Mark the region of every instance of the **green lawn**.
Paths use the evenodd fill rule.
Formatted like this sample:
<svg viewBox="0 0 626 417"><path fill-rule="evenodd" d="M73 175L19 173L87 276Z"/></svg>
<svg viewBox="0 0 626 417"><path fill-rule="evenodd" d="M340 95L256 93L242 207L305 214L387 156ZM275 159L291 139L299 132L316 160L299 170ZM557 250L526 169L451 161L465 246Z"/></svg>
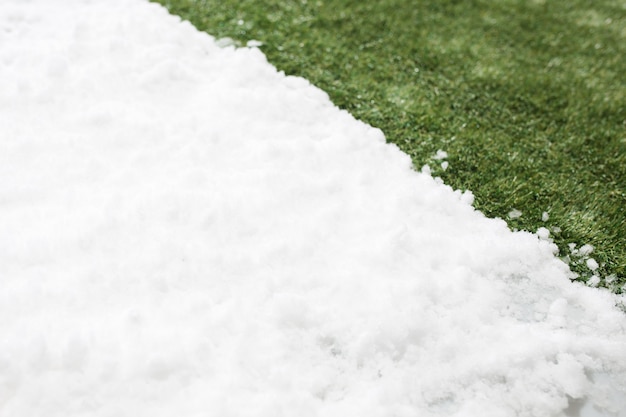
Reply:
<svg viewBox="0 0 626 417"><path fill-rule="evenodd" d="M157 0L171 11L216 37L230 37L242 43L252 39L264 42L261 48L275 66L286 73L302 76L329 93L334 103L364 121L383 130L387 138L411 156L417 169L426 164L451 187L472 190L476 197L475 206L489 216L505 218L512 229L535 231L540 227L550 228L563 257L570 257L572 269L586 279L591 275L582 257L570 256L569 243L596 247L591 256L598 261L600 275L615 280L606 286L619 293L626 282L626 8L624 1L540 0L384 0L380 1L326 0ZM449 168L444 171L432 157L440 148L448 153ZM521 210L522 216L516 219L506 219L512 209ZM549 213L549 221L541 221L543 211Z"/></svg>

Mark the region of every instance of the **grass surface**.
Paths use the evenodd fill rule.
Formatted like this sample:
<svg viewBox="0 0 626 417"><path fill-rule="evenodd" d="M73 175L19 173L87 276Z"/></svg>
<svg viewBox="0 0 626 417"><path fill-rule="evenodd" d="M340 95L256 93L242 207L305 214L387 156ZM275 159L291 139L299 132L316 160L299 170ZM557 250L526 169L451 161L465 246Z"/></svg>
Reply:
<svg viewBox="0 0 626 417"><path fill-rule="evenodd" d="M355 117L383 130L387 138L411 156L417 169L426 163L453 188L472 190L476 197L475 206L488 216L506 218L511 228L533 231L546 226L574 271L585 281L591 274L583 257L572 256L568 243L589 244L596 248L591 255L600 265L597 273L610 279L600 283L619 293L626 280L626 4L622 1L456 0L386 0L371 2L348 0L158 0L171 11L218 38L229 37L243 43L252 39L263 41L262 50L276 67L288 74L303 76L328 93L336 105L350 111ZM432 157L439 148L448 152L449 168L444 171ZM506 217L513 208L522 211L522 216L513 220ZM549 221L541 221L543 211L549 213Z"/></svg>

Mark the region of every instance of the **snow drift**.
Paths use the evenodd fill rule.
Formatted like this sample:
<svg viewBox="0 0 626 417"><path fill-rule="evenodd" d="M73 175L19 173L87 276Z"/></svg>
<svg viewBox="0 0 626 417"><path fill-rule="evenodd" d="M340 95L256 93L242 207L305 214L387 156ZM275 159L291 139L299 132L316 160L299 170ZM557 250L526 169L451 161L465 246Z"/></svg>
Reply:
<svg viewBox="0 0 626 417"><path fill-rule="evenodd" d="M613 294L571 283L567 267L553 256L554 246L532 234L511 232L503 221L488 219L471 207L472 194L455 191L412 169L409 157L385 142L383 134L333 106L326 94L302 79L279 74L256 48L220 48L212 38L143 0L3 0L0 9L0 416L361 416L624 416L626 383L626 319Z"/></svg>

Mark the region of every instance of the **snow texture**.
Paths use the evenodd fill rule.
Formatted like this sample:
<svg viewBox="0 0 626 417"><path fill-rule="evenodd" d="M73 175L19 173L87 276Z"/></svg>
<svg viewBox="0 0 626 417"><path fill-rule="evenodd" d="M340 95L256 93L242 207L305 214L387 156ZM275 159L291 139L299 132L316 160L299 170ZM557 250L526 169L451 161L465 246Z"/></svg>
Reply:
<svg viewBox="0 0 626 417"><path fill-rule="evenodd" d="M554 255L555 246L531 233L511 232L503 220L488 219L471 206L473 195L452 190L430 176L413 170L409 157L387 143L381 131L360 122L332 105L327 95L303 79L285 76L270 65L258 48L219 47L214 39L144 0L2 0L0 8L0 415L9 417L136 416L343 416L375 417L442 416L624 416L626 389L626 319L614 294L570 282L570 271Z"/></svg>

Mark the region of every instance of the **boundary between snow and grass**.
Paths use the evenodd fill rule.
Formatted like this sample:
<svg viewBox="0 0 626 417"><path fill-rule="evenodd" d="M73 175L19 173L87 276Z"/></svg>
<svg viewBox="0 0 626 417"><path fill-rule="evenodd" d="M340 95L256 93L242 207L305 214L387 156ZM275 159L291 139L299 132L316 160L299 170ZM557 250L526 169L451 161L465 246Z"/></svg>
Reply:
<svg viewBox="0 0 626 417"><path fill-rule="evenodd" d="M411 160L395 146L385 144L383 134L333 106L325 93L299 78L282 76L256 49L217 48L211 37L172 17L162 7L142 1L14 1L1 17L11 49L2 51L2 96L8 119L0 194L7 197L0 219L2 233L0 311L1 415L29 416L206 414L251 416L308 415L386 416L391 415L592 415L583 409L626 410L626 317L613 306L624 297L569 282L567 267L552 256L551 245L528 233L511 233L504 221L488 219L468 204L472 197L411 171ZM450 160L440 151L435 161Z"/></svg>
<svg viewBox="0 0 626 417"><path fill-rule="evenodd" d="M488 216L506 219L511 229L535 231L544 239L553 239L560 249L560 256L587 284L605 286L617 293L626 292L626 183L626 147L623 110L626 106L626 86L619 77L626 71L626 44L620 40L626 28L626 9L617 8L610 0L602 0L591 6L581 0L566 2L528 2L520 0L499 4L491 2L386 1L374 2L247 0L152 0L223 41L259 46L279 71L304 77L328 93L335 104L367 123L382 129L390 140L411 156L417 168L428 162L434 174L456 189L471 189L476 197L475 207ZM434 157L441 148L449 153L445 161Z"/></svg>

